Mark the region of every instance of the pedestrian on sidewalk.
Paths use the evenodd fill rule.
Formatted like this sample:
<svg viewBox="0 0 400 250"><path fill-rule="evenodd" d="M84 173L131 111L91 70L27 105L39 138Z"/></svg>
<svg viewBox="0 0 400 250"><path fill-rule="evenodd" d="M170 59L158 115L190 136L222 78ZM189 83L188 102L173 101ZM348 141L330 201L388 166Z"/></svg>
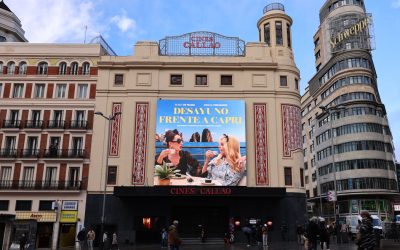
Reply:
<svg viewBox="0 0 400 250"><path fill-rule="evenodd" d="M166 229L164 228L162 228L161 235L161 246L162 248L167 247L168 247L168 233Z"/></svg>
<svg viewBox="0 0 400 250"><path fill-rule="evenodd" d="M368 211L362 211L361 214L362 219L358 234L357 235L357 240L358 250L373 250L375 245L375 236L373 230L372 219Z"/></svg>
<svg viewBox="0 0 400 250"><path fill-rule="evenodd" d="M112 236L112 241L111 248L112 250L116 250L120 249L118 247L117 235L115 231Z"/></svg>
<svg viewBox="0 0 400 250"><path fill-rule="evenodd" d="M174 220L172 225L169 227L168 236L168 243L170 247L170 250L179 250L179 246L180 246L182 242L179 236L178 230L178 226L179 222L176 220Z"/></svg>
<svg viewBox="0 0 400 250"><path fill-rule="evenodd" d="M321 221L320 224L320 229L319 233L320 237L320 241L321 249L324 250L324 244L326 245L326 249L328 249L329 250L330 246L330 238L329 233L325 224L325 221Z"/></svg>
<svg viewBox="0 0 400 250"><path fill-rule="evenodd" d="M319 233L319 229L318 225L319 219L315 216L310 219L306 234L306 238L308 239L309 249L312 250L317 250L318 246L317 241L317 236Z"/></svg>
<svg viewBox="0 0 400 250"><path fill-rule="evenodd" d="M80 250L83 250L84 248L85 239L86 237L85 238L86 233L85 232L85 228L83 228L78 232L77 236L77 240L78 238Z"/></svg>
<svg viewBox="0 0 400 250"><path fill-rule="evenodd" d="M262 238L263 246L268 246L268 228L267 224L264 224L262 227Z"/></svg>
<svg viewBox="0 0 400 250"><path fill-rule="evenodd" d="M93 250L93 244L95 237L95 233L93 229L90 229L87 234L87 242L88 248L89 250Z"/></svg>
<svg viewBox="0 0 400 250"><path fill-rule="evenodd" d="M302 225L298 224L296 229L297 235L297 242L301 245L303 245L303 241L304 229Z"/></svg>

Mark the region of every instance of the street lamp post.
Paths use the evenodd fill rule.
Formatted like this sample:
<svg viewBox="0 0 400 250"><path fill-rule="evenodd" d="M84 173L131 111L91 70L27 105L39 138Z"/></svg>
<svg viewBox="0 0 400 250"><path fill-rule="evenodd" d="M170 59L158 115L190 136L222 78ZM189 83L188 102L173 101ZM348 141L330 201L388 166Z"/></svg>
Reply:
<svg viewBox="0 0 400 250"><path fill-rule="evenodd" d="M101 112L96 112L93 114L100 116L104 118L108 121L108 128L105 132L105 138L107 138L107 150L105 155L106 159L105 159L104 180L103 197L102 201L102 205L101 226L101 233L99 238L102 239L104 234L105 214L106 200L107 174L108 162L108 158L110 143L111 122L111 121L115 120L117 116L122 114L121 112L117 112L108 116L106 116Z"/></svg>
<svg viewBox="0 0 400 250"><path fill-rule="evenodd" d="M332 107L320 106L319 108L325 113L327 113L329 118L330 129L329 130L331 142L332 165L334 177L334 190L335 194L334 201L334 216L337 229L338 227L338 215L337 206L336 206L338 194L337 193L337 180L336 173L335 158L334 153L335 155L334 148L334 143L333 139L334 135L333 136L332 117L332 110L336 110L335 111L344 109L344 107Z"/></svg>

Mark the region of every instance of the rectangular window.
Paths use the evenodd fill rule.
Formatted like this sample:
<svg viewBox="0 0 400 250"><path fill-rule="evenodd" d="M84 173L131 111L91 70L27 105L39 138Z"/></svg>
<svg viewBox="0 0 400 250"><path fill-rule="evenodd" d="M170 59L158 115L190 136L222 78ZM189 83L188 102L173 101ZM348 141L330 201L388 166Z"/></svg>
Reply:
<svg viewBox="0 0 400 250"><path fill-rule="evenodd" d="M77 99L85 99L87 98L87 94L88 86L87 84L78 84L77 91Z"/></svg>
<svg viewBox="0 0 400 250"><path fill-rule="evenodd" d="M45 84L35 84L34 97L35 98L44 98L45 86Z"/></svg>
<svg viewBox="0 0 400 250"><path fill-rule="evenodd" d="M53 187L57 186L57 167L47 167L46 170L45 178L45 182L44 183L45 187Z"/></svg>
<svg viewBox="0 0 400 250"><path fill-rule="evenodd" d="M221 75L221 85L230 86L232 85L232 75Z"/></svg>
<svg viewBox="0 0 400 250"><path fill-rule="evenodd" d="M22 98L23 96L23 92L24 84L14 84L13 94L13 98Z"/></svg>
<svg viewBox="0 0 400 250"><path fill-rule="evenodd" d="M176 75L171 75L170 78L170 85L182 85L182 76L181 74L177 75L179 74L174 74Z"/></svg>
<svg viewBox="0 0 400 250"><path fill-rule="evenodd" d="M123 85L124 79L124 75L122 74L115 74L114 79L114 85Z"/></svg>
<svg viewBox="0 0 400 250"><path fill-rule="evenodd" d="M2 166L0 172L0 187L4 188L11 187L12 181L12 167L6 166Z"/></svg>
<svg viewBox="0 0 400 250"><path fill-rule="evenodd" d="M291 25L287 24L287 31L286 29L287 33L287 41L288 45L287 45L290 49L291 45L291 37L290 26Z"/></svg>
<svg viewBox="0 0 400 250"><path fill-rule="evenodd" d="M23 172L22 181L21 186L28 188L30 187L34 187L34 167L24 167Z"/></svg>
<svg viewBox="0 0 400 250"><path fill-rule="evenodd" d="M315 47L319 45L320 44L320 40L319 37L317 38L316 39L314 42Z"/></svg>
<svg viewBox="0 0 400 250"><path fill-rule="evenodd" d="M287 86L287 76L280 76L280 86L282 87Z"/></svg>
<svg viewBox="0 0 400 250"><path fill-rule="evenodd" d="M282 23L281 21L277 21L275 22L276 34L276 45L283 45L282 27Z"/></svg>
<svg viewBox="0 0 400 250"><path fill-rule="evenodd" d="M17 199L16 204L15 210L18 211L31 211L32 207L32 200L18 200Z"/></svg>
<svg viewBox="0 0 400 250"><path fill-rule="evenodd" d="M284 170L284 175L285 185L287 186L291 186L292 184L292 169L289 167L285 167Z"/></svg>
<svg viewBox="0 0 400 250"><path fill-rule="evenodd" d="M0 200L0 211L7 211L9 207L9 200Z"/></svg>
<svg viewBox="0 0 400 250"><path fill-rule="evenodd" d="M116 185L117 173L117 166L110 166L108 167L107 178L107 185Z"/></svg>
<svg viewBox="0 0 400 250"><path fill-rule="evenodd" d="M48 211L52 210L52 205L53 201L49 200L51 201L47 200L40 200L39 203L39 211Z"/></svg>
<svg viewBox="0 0 400 250"><path fill-rule="evenodd" d="M195 84L196 85L207 85L207 75L196 75Z"/></svg>
<svg viewBox="0 0 400 250"><path fill-rule="evenodd" d="M270 24L268 23L267 22L264 26L264 38L265 42L269 47L270 43Z"/></svg>
<svg viewBox="0 0 400 250"><path fill-rule="evenodd" d="M295 89L298 90L299 88L299 83L298 79L295 79Z"/></svg>
<svg viewBox="0 0 400 250"><path fill-rule="evenodd" d="M300 179L301 187L304 187L304 170L302 169L300 169Z"/></svg>
<svg viewBox="0 0 400 250"><path fill-rule="evenodd" d="M62 99L66 97L66 86L67 88L66 84L57 84L56 87L55 98L59 98Z"/></svg>
<svg viewBox="0 0 400 250"><path fill-rule="evenodd" d="M0 98L2 98L2 91L3 85L4 84L0 83Z"/></svg>

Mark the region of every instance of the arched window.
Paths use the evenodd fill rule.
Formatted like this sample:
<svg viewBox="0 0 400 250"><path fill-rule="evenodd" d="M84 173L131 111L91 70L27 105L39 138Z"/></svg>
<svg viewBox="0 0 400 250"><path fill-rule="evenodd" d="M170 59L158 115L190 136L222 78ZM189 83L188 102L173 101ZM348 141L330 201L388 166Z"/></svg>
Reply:
<svg viewBox="0 0 400 250"><path fill-rule="evenodd" d="M4 73L3 72L3 63L4 62L0 61L0 74Z"/></svg>
<svg viewBox="0 0 400 250"><path fill-rule="evenodd" d="M7 66L7 74L12 75L15 73L15 63L13 62L9 62Z"/></svg>
<svg viewBox="0 0 400 250"><path fill-rule="evenodd" d="M73 62L71 65L71 69L70 74L73 75L77 75L78 73L78 64L77 62Z"/></svg>
<svg viewBox="0 0 400 250"><path fill-rule="evenodd" d="M25 62L21 62L19 65L19 74L21 75L25 75L27 71L27 63Z"/></svg>
<svg viewBox="0 0 400 250"><path fill-rule="evenodd" d="M61 62L59 65L59 75L65 75L67 70L67 64L65 62Z"/></svg>
<svg viewBox="0 0 400 250"><path fill-rule="evenodd" d="M40 75L47 75L48 71L48 63L44 62L40 62L38 65L37 72Z"/></svg>
<svg viewBox="0 0 400 250"><path fill-rule="evenodd" d="M90 64L88 62L84 62L82 66L82 75L89 75L90 73Z"/></svg>

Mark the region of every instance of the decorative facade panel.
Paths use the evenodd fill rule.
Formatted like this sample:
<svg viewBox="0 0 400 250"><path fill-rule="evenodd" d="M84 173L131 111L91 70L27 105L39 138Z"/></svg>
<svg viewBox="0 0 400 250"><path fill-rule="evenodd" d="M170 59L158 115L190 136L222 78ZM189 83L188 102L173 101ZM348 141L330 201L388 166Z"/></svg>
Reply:
<svg viewBox="0 0 400 250"><path fill-rule="evenodd" d="M145 181L146 154L148 126L148 119L149 103L136 103L136 115L134 135L134 147L133 158L132 179L132 183L138 185L143 185Z"/></svg>
<svg viewBox="0 0 400 250"><path fill-rule="evenodd" d="M118 156L119 154L119 144L120 132L121 116L119 115L118 114L112 122L110 134L110 139L109 156ZM118 112L122 112L122 104L120 103L113 103L112 110L112 114L114 114Z"/></svg>
<svg viewBox="0 0 400 250"><path fill-rule="evenodd" d="M258 103L253 105L254 119L255 148L256 176L256 185L268 185L268 160L267 155L268 157L267 144L267 134L266 111L266 103Z"/></svg>
<svg viewBox="0 0 400 250"><path fill-rule="evenodd" d="M301 111L300 107L292 105L286 104L282 104L282 122L283 130L282 128L283 134L283 147L284 157L291 157L291 152L298 149L302 149L301 120Z"/></svg>

